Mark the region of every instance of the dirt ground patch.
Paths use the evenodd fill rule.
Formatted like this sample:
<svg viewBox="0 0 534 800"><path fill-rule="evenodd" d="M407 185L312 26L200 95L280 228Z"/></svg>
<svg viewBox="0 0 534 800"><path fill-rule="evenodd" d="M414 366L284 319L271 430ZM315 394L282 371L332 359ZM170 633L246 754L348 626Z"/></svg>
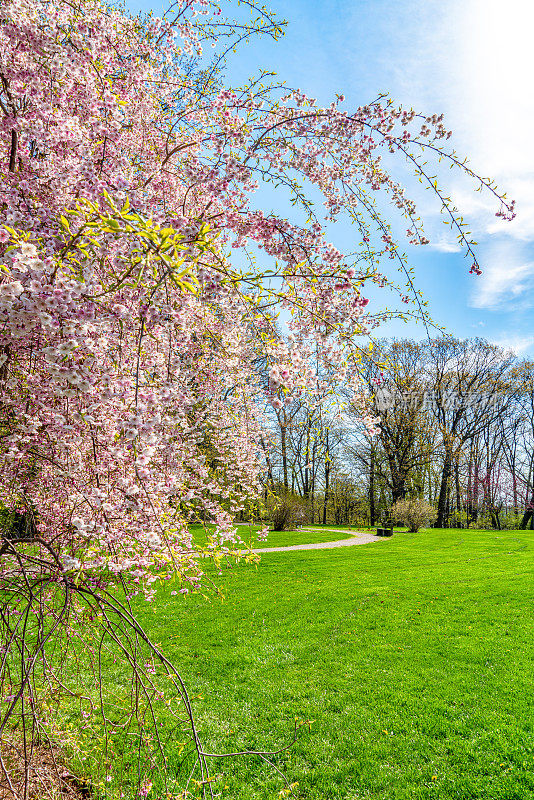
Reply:
<svg viewBox="0 0 534 800"><path fill-rule="evenodd" d="M24 750L22 739L12 735L2 740L0 748L4 768L0 770L0 800L72 800L90 800L92 795L89 785L85 780L74 775L64 765L60 751L52 746L34 746L31 758L31 763L26 776Z"/></svg>

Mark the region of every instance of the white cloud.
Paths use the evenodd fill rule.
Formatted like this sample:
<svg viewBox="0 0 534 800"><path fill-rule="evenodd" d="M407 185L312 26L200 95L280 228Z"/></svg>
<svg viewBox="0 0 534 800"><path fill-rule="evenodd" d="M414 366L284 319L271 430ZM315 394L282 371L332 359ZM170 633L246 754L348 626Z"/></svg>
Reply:
<svg viewBox="0 0 534 800"><path fill-rule="evenodd" d="M493 339L494 343L507 350L512 350L519 356L524 355L534 344L534 335L527 335L523 336L519 335L504 335L502 338Z"/></svg>
<svg viewBox="0 0 534 800"><path fill-rule="evenodd" d="M534 304L534 261L528 259L525 255L524 248L511 241L507 242L501 241L487 250L483 261L486 265L482 276L476 277L470 304L473 308L484 309L498 309L504 311L524 309Z"/></svg>
<svg viewBox="0 0 534 800"><path fill-rule="evenodd" d="M426 113L445 112L445 125L453 130L452 143L460 155L469 155L469 165L476 173L493 178L510 199L516 199L517 218L510 224L495 218L499 203L489 192L473 193L470 186L453 173L445 173L445 186L453 187L452 198L477 234L501 235L521 241L534 241L534 148L531 143L534 126L534 93L532 89L532 77L534 73L534 48L531 43L534 26L534 3L530 0L428 0L404 0L393 12L386 42L394 45L393 69L388 69L392 80L389 86L394 97ZM425 207L424 218L428 220L428 211Z"/></svg>
<svg viewBox="0 0 534 800"><path fill-rule="evenodd" d="M490 169L493 174L521 176L526 170L530 172L534 162L531 140L532 125L534 121L534 99L531 88L534 59L532 44L532 32L534 25L534 6L530 0L468 0L456 22L460 44L460 57L456 71L456 93L465 102L456 109L464 123L465 136L470 139L470 151L476 153L481 162L480 169Z"/></svg>
<svg viewBox="0 0 534 800"><path fill-rule="evenodd" d="M438 240L437 238L431 240L429 248L436 250L443 253L452 253L461 252L461 248L457 242L449 240L443 238Z"/></svg>
<svg viewBox="0 0 534 800"><path fill-rule="evenodd" d="M527 173L523 170L522 175L510 174L507 180L506 186L509 197L516 200L517 216L513 221L504 223L494 218L487 224L486 229L489 234L504 234L523 242L534 241L534 172ZM525 168L529 161L525 158ZM530 164L530 168L534 169L534 164Z"/></svg>

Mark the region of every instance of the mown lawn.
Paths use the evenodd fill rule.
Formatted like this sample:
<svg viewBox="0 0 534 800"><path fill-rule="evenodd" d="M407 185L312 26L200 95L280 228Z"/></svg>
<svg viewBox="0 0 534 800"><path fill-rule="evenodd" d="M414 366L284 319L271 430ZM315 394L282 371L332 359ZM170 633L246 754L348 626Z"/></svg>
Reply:
<svg viewBox="0 0 534 800"><path fill-rule="evenodd" d="M152 610L143 602L138 609L147 627L181 669L192 695L202 737L208 750L274 749L289 740L295 718L313 721L290 750L275 759L302 798L405 800L417 798L494 798L504 800L534 798L534 648L532 610L534 595L534 538L531 532L432 531L415 534L400 533L383 542L343 549L264 554L258 567L237 566L217 578L226 595L224 602L170 595L170 589L161 592ZM223 797L242 800L278 797L282 778L255 757L213 761L213 771L224 775L217 783Z"/></svg>
<svg viewBox="0 0 534 800"><path fill-rule="evenodd" d="M254 549L291 546L301 544L327 542L350 538L350 535L341 531L350 530L358 531L356 528L340 528L336 530L336 526L309 526L311 530L277 531L269 530L267 540L258 540L257 533L261 526L257 525L238 525L237 529L240 537L247 546ZM195 540L202 543L206 542L206 531L202 526L197 525L189 527Z"/></svg>

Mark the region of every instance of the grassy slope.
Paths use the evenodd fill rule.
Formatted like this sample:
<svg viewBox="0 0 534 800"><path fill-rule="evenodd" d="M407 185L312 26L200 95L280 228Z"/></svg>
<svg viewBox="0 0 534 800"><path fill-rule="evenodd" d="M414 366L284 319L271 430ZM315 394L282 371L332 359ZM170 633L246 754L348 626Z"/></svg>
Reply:
<svg viewBox="0 0 534 800"><path fill-rule="evenodd" d="M219 750L278 746L288 738L295 717L315 720L293 748L277 760L291 781L299 781L298 797L311 798L394 800L469 798L524 799L534 797L534 699L532 695L534 648L532 619L534 539L531 532L432 531L418 534L399 534L385 542L350 548L264 555L259 568L240 566L218 578L226 593L226 602L209 604L200 597L181 598L162 592L153 613L144 603L139 610L152 634L179 665L193 695L202 734L208 747ZM278 797L281 779L256 758L215 762L214 771L224 771L225 797L240 800Z"/></svg>

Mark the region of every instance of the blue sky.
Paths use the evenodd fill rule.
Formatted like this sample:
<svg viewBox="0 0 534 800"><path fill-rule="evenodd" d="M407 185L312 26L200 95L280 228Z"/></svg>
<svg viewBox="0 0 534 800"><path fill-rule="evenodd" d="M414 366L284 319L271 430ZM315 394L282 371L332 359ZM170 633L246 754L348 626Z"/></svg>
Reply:
<svg viewBox="0 0 534 800"><path fill-rule="evenodd" d="M395 0L276 0L268 5L289 21L286 35L280 42L258 41L241 52L231 67L230 79L240 83L261 67L276 70L284 81L327 104L337 92L346 94L346 110L374 99L381 91L388 91L395 101L427 113L444 113L446 125L454 131L453 144L459 154L468 156L473 170L496 179L500 188L517 201L517 219L507 224L495 218L496 206L489 198L473 193L459 175L446 171L446 186L468 222L477 242L483 275L476 277L468 274L469 262L462 257L430 198L401 170L408 194L416 200L432 244L425 248L412 248L408 254L416 270L417 285L422 288L434 318L458 337L481 336L515 349L521 355L534 355L534 129L534 49L531 38L534 27L534 2L528 0ZM402 335L424 336L424 331L395 326L392 332ZM128 5L134 11L151 7L147 0L133 0ZM340 239L346 240L349 232L340 230ZM161 6L153 4L154 11L161 14Z"/></svg>

